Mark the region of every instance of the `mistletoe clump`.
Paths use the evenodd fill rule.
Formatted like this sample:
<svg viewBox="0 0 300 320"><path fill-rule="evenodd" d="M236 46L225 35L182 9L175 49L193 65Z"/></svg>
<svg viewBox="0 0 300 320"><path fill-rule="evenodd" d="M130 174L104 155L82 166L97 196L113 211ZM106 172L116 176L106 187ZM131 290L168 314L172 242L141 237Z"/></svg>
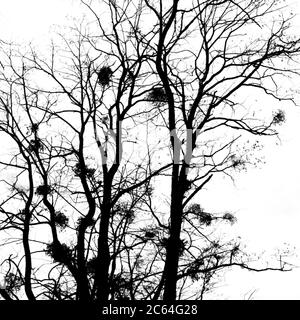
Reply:
<svg viewBox="0 0 300 320"><path fill-rule="evenodd" d="M187 272L190 278L194 281L195 281L199 280L200 276L201 270L203 267L205 262L203 257L198 257L200 258L195 259L190 265L187 270Z"/></svg>
<svg viewBox="0 0 300 320"><path fill-rule="evenodd" d="M103 86L103 87L108 85L111 79L113 73L110 67L106 67L106 66L100 69L98 73L98 81L101 86Z"/></svg>
<svg viewBox="0 0 300 320"><path fill-rule="evenodd" d="M21 277L16 274L12 273L14 272L10 272L6 274L4 280L5 286L5 290L9 292L19 291L22 285L23 285L23 281Z"/></svg>
<svg viewBox="0 0 300 320"><path fill-rule="evenodd" d="M199 214L199 219L200 223L205 225L207 226L211 225L211 223L213 219L212 215L211 214L206 212L201 212L203 213Z"/></svg>
<svg viewBox="0 0 300 320"><path fill-rule="evenodd" d="M189 213L193 214L198 217L200 224L203 224L207 226L211 225L212 220L214 219L212 215L212 214L205 212L204 211L202 207L198 204L193 204L189 207L188 212Z"/></svg>
<svg viewBox="0 0 300 320"><path fill-rule="evenodd" d="M54 220L55 224L61 228L61 229L65 229L68 225L69 219L65 214L59 211L55 213Z"/></svg>
<svg viewBox="0 0 300 320"><path fill-rule="evenodd" d="M28 148L29 153L30 152L37 152L42 151L44 147L43 146L41 139L38 138L30 140Z"/></svg>
<svg viewBox="0 0 300 320"><path fill-rule="evenodd" d="M188 211L193 214L196 214L197 215L202 213L203 212L203 208L198 204L192 204L189 209Z"/></svg>
<svg viewBox="0 0 300 320"><path fill-rule="evenodd" d="M37 187L36 190L36 194L44 196L44 195L48 195L49 194L53 191L51 186L49 185L41 185Z"/></svg>
<svg viewBox="0 0 300 320"><path fill-rule="evenodd" d="M59 263L68 264L71 262L72 258L72 250L67 245L63 243L54 242L48 244L46 250L45 249L46 254L50 256L54 261Z"/></svg>
<svg viewBox="0 0 300 320"><path fill-rule="evenodd" d="M231 167L234 169L239 171L246 170L246 161L244 159L240 158L235 155L231 155L230 157L231 163Z"/></svg>
<svg viewBox="0 0 300 320"><path fill-rule="evenodd" d="M230 213L225 213L222 218L225 220L226 220L232 224L234 224L236 222L236 218Z"/></svg>
<svg viewBox="0 0 300 320"><path fill-rule="evenodd" d="M278 125L282 124L286 119L285 114L283 110L278 110L277 112L273 114L273 124Z"/></svg>
<svg viewBox="0 0 300 320"><path fill-rule="evenodd" d="M78 161L75 166L73 170L74 170L75 175L79 177L83 175L89 177L89 178L93 177L94 173L95 173L96 169L87 167L88 166L81 165Z"/></svg>
<svg viewBox="0 0 300 320"><path fill-rule="evenodd" d="M153 88L150 93L149 93L147 98L156 105L160 105L166 103L167 101L167 94L166 94L164 89L160 87L155 87L157 88Z"/></svg>
<svg viewBox="0 0 300 320"><path fill-rule="evenodd" d="M115 205L113 209L113 213L123 217L124 215L129 223L130 223L134 221L135 217L135 213L130 204L131 203L123 202L119 202L119 203Z"/></svg>

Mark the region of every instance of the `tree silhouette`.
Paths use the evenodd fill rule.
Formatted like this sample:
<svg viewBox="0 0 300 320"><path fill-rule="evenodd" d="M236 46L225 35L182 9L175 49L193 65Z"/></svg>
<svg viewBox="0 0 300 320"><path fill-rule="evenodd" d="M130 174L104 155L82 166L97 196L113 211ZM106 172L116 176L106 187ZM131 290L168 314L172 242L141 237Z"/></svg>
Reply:
<svg viewBox="0 0 300 320"><path fill-rule="evenodd" d="M271 109L254 116L255 108L241 98L245 93L266 95L279 100L293 100L291 96L283 95L279 85L282 77L297 74L290 65L299 52L299 40L289 35L289 24L292 17L277 16L280 9L276 1L194 1L187 3L178 1L110 1L83 4L93 18L59 38L46 57L31 47L23 54L16 45L4 45L1 53L0 126L1 134L9 146L0 159L3 175L1 182L0 225L2 244L15 249L2 260L6 286L0 289L3 299L48 299L89 301L159 299L170 301L190 298L201 299L214 284L215 276L223 269L238 266L252 271L287 270L285 261L273 267L253 266L238 240L221 239L218 234L219 222L234 224L235 218L230 212L212 213L202 207L198 196L216 175L233 175L235 170L243 170L252 159L249 149L240 148L244 137L251 141L251 152L260 147L251 137L276 135L275 126L285 121L284 111Z"/></svg>

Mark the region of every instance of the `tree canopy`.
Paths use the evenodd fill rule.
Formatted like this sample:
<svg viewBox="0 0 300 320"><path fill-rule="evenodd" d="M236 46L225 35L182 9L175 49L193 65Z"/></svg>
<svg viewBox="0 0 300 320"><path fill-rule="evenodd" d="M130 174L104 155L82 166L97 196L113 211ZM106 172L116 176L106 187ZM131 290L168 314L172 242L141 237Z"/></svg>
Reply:
<svg viewBox="0 0 300 320"><path fill-rule="evenodd" d="M0 291L3 299L98 300L148 300L203 299L206 292L213 287L216 275L223 270L236 266L254 271L288 270L288 266L281 258L275 266L253 265L238 239L222 238L217 231L224 224L233 224L237 218L225 208L223 213L208 212L201 204L201 192L216 175L234 176L235 172L256 161L252 155L259 148L258 137L277 135L276 127L285 121L285 110L255 104L251 96L266 96L277 101L294 101L294 91L283 84L283 79L298 75L296 67L300 42L289 30L293 17L278 1L242 0L179 1L143 0L130 1L102 0L82 3L88 14L84 21L57 37L46 54L29 45L26 51L15 44L2 44L0 79L0 136L8 147L1 152L0 238L4 247L12 248L1 261L6 284Z"/></svg>

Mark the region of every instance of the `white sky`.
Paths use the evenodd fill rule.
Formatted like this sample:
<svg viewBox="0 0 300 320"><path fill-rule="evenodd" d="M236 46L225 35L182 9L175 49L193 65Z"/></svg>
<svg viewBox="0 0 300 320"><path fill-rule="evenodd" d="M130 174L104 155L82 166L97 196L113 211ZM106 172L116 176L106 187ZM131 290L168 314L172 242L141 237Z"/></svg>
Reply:
<svg viewBox="0 0 300 320"><path fill-rule="evenodd" d="M250 250L261 252L266 250L266 257L274 252L275 247L284 247L285 242L295 247L295 254L299 255L293 258L292 262L300 266L300 166L300 108L289 106L287 112L287 121L280 130L281 134L281 145L271 144L265 151L265 159L267 163L262 168L240 173L237 177L234 186L229 180L219 181L213 186L214 193L207 192L203 199L205 206L221 212L231 210L237 214L238 222L233 229L236 234L240 235ZM40 43L48 42L50 26L54 24L59 25L67 24L70 17L80 17L79 0L0 0L0 39ZM235 270L226 274L226 283L220 285L213 298L224 298L243 299L243 296L248 297L247 293L256 290L253 295L253 299L300 299L300 268L295 268L292 272L286 273L275 272L253 273ZM295 7L300 14L300 2ZM286 3L297 3L290 0Z"/></svg>
<svg viewBox="0 0 300 320"><path fill-rule="evenodd" d="M20 0L0 0L0 32L1 38L19 40L24 39L22 40L29 41L38 39L40 41L49 36L49 30L52 24L63 24L67 22L67 18L75 16L78 9L76 5L80 1L76 0L28 0L24 1Z"/></svg>

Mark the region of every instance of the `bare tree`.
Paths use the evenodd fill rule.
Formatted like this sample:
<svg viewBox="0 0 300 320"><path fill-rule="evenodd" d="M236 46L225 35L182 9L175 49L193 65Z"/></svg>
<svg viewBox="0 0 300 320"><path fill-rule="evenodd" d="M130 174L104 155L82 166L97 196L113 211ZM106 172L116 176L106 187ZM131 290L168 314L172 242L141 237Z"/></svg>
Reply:
<svg viewBox="0 0 300 320"><path fill-rule="evenodd" d="M172 180L170 206L170 235L168 241L163 280L165 300L176 300L178 274L181 270L180 259L181 235L189 210L188 205L195 196L210 180L213 175L218 172L226 173L230 169L244 166L247 160L234 153L234 146L242 133L260 136L277 134L272 126L284 121L284 113L280 110L268 121L252 116L246 103L243 104L239 92L244 93L245 89L254 94L264 93L280 101L287 100L293 101L292 96L282 95L279 85L282 77L297 74L288 64L299 52L299 39L294 38L288 33L290 18L280 14L278 18L268 18L275 12L281 12L276 1L194 1L189 4L174 0L169 2L155 1L145 1L145 5L152 12L153 33L157 35L156 42L153 46L155 52L154 67L163 92L167 115L166 122L171 138L170 142L174 161L171 174ZM226 132L232 132L232 136L226 139ZM214 141L210 143L207 132ZM203 216L202 210L198 210L198 215ZM255 36L249 37L250 32Z"/></svg>
<svg viewBox="0 0 300 320"><path fill-rule="evenodd" d="M7 255L1 264L5 267L6 288L1 288L0 293L4 299L67 299L105 301L109 299L163 299L167 301L190 298L199 299L213 286L215 277L221 270L236 266L255 271L272 270L287 270L285 261L274 267L252 266L238 241L220 238L217 231L219 221L234 223L235 217L226 211L216 214L207 211L200 204L199 195L216 174L231 176L253 160L248 150L240 148L244 138L252 141L251 151L259 147L251 137L276 135L275 127L286 119L282 110L264 110L261 115L241 97L247 92L269 96L275 99L293 101L292 96L282 95L279 83L283 76L297 75L290 65L299 52L299 40L289 35L290 16L271 17L282 11L275 1L194 1L187 3L178 1L111 1L84 3L94 21L83 22L51 46L50 53L45 56L32 48L23 54L14 46L5 46L1 54L0 131L11 146L0 160L3 169L0 229L5 236L3 244L19 247L19 251ZM253 37L245 36L250 31Z"/></svg>
<svg viewBox="0 0 300 320"><path fill-rule="evenodd" d="M7 53L3 63L5 69L2 75L3 87L1 101L2 116L1 131L17 145L6 162L2 162L3 167L13 169L12 178L2 182L9 187L8 195L2 203L1 209L4 216L2 223L2 230L21 229L24 254L20 259L20 263L25 258L25 274L16 266L21 279L24 283L27 298L34 300L35 296L31 287L45 287L45 291L37 294L63 299L70 298L85 300L98 299L102 301L108 298L110 284L113 280L118 256L124 249L124 240L129 224L133 222L133 212L148 191L151 178L166 169L169 164L152 171L148 164L149 150L140 156L147 158L137 169L130 157L135 150L129 146L123 153L121 145L135 143L127 140L135 138L133 117L128 113L138 101L139 91L146 90L135 84L144 58L138 54L135 61L125 58L121 62L115 58L110 67L104 64L101 52L88 53L86 49L86 41L80 30L75 30L79 40L72 43L65 37L64 42L68 50L62 50L72 62L63 66L55 61L61 55L54 46L50 60L44 59L33 51L25 57L12 47ZM47 238L39 243L44 244L44 251L59 267L49 270L48 279L41 279L32 273L35 268L32 263L33 252L29 244L33 239L29 237L30 229L36 226L37 234L43 224L49 225L51 242ZM45 79L42 87L35 79ZM10 264L13 260L11 256L4 261ZM62 242L61 238L69 239L69 244Z"/></svg>

